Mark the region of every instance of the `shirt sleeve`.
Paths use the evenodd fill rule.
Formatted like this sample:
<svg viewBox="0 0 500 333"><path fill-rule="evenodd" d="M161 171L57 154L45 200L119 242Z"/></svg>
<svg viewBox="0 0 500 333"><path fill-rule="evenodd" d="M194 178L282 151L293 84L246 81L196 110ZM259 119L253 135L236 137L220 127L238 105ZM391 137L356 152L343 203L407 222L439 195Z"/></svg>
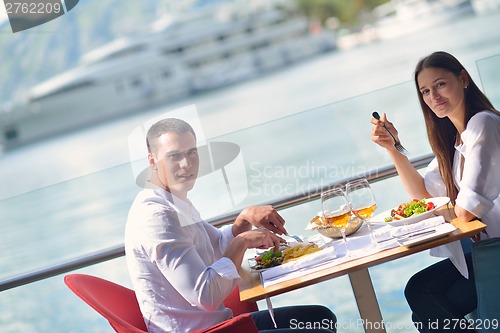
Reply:
<svg viewBox="0 0 500 333"><path fill-rule="evenodd" d="M221 252L224 252L227 248L231 242L234 238L234 236L232 230L232 225L225 225L227 226L223 226L221 229L220 228L222 237L221 236L220 246Z"/></svg>
<svg viewBox="0 0 500 333"><path fill-rule="evenodd" d="M232 225L227 225L220 227L222 228L217 228L209 224L206 224L206 230L212 243L217 257L220 258L223 254L231 242L234 238L232 231Z"/></svg>
<svg viewBox="0 0 500 333"><path fill-rule="evenodd" d="M237 267L234 265L233 261L226 257L223 257L223 255L230 243L234 238L232 231L232 225L227 225L217 228L209 224L205 224L205 226L213 247L215 255L218 259L215 263L210 266L215 269L218 274L229 279L235 279L240 278Z"/></svg>
<svg viewBox="0 0 500 333"><path fill-rule="evenodd" d="M167 212L152 218L151 227L146 228L149 247L150 256L163 275L178 292L191 304L206 311L215 311L235 286L240 277L233 262L227 258L220 258L209 265L205 264L194 246L192 236L189 232L191 228L200 228L199 224L180 227L175 212Z"/></svg>
<svg viewBox="0 0 500 333"><path fill-rule="evenodd" d="M466 130L462 134L462 139L465 145L464 150L465 160L462 179L460 182L460 190L456 202L460 206L480 218L489 212L494 206L494 200L498 198L500 190L500 117L482 112L472 117L469 122Z"/></svg>
<svg viewBox="0 0 500 333"><path fill-rule="evenodd" d="M424 182L426 190L434 197L438 197L447 196L446 187L442 179L439 168L438 163L435 157L429 164L424 175Z"/></svg>

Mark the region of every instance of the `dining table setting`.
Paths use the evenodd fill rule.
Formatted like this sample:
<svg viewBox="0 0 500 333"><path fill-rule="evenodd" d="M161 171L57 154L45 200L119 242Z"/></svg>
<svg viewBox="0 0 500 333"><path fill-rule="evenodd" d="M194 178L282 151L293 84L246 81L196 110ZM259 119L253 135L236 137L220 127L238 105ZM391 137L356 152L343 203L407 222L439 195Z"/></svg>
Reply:
<svg viewBox="0 0 500 333"><path fill-rule="evenodd" d="M349 277L361 318L367 323L383 321L381 313L368 269L367 268L429 249L432 256L449 258L461 273L467 278L467 268L460 240L464 238L471 237L482 231L486 226L478 220L466 222L459 219L454 215L453 207L448 197L441 197L407 201L395 204L394 208L374 215L377 207L375 195L367 179L362 178L351 181L342 186L335 186L323 191L320 198L320 211L309 222L305 223L305 229L317 231L312 237L284 237L287 241L278 251L270 250L264 255L258 251L249 251L240 274L243 278L240 282L240 299L249 301L266 300L271 317L273 317L271 297L347 274ZM375 327L366 325L365 332L385 332L384 328L379 325ZM267 257L274 257L274 262L270 263Z"/></svg>

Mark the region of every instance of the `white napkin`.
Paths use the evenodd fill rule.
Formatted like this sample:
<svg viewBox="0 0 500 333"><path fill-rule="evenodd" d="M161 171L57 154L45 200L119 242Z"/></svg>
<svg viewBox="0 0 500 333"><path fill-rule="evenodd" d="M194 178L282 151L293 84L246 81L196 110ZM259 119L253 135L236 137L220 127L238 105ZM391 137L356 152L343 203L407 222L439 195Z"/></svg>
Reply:
<svg viewBox="0 0 500 333"><path fill-rule="evenodd" d="M380 230L374 231L373 235L376 241L381 242L392 238L399 237L411 233L425 229L431 228L439 225L445 223L445 220L443 216L436 216L431 218L420 221L416 223L410 224L406 226L394 227L388 226Z"/></svg>
<svg viewBox="0 0 500 333"><path fill-rule="evenodd" d="M388 226L374 232L374 237L378 243L389 239L398 237L425 229L430 229L438 226L446 222L443 216L436 216L407 226L393 227ZM468 270L460 240L430 249L430 255L436 257L449 258L461 274L468 279Z"/></svg>
<svg viewBox="0 0 500 333"><path fill-rule="evenodd" d="M463 251L460 241L456 241L437 247L430 249L430 255L436 257L449 258L455 266L460 273L467 279L469 278L468 270Z"/></svg>
<svg viewBox="0 0 500 333"><path fill-rule="evenodd" d="M335 248L332 246L330 246L325 248L320 251L310 254L304 256L296 260L285 263L279 266L273 267L266 270L262 272L262 279L265 280L271 279L301 269L313 266L336 258Z"/></svg>

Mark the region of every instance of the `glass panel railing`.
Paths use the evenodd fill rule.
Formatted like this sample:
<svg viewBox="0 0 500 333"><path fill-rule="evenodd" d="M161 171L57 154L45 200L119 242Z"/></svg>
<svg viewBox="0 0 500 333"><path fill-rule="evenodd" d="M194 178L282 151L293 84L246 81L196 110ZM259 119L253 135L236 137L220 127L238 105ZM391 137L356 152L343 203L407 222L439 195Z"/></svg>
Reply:
<svg viewBox="0 0 500 333"><path fill-rule="evenodd" d="M243 207L277 200L284 197L306 194L311 190L361 174L376 172L379 167L392 164L385 151L371 142L371 113L376 110L380 113L386 112L390 120L399 128L401 140L414 157L431 153L425 132L425 127L416 96L414 85L410 82L401 84L331 104L211 139L211 143L231 142L240 148L239 155L225 172L228 182L218 189L210 180L205 183L203 176L193 191L193 199L202 212L209 216L224 210L240 209ZM217 172L206 176L216 178ZM205 193L212 193L208 199Z"/></svg>
<svg viewBox="0 0 500 333"><path fill-rule="evenodd" d="M72 293L63 283L63 274L51 278L2 292L0 300L2 332L8 333L49 331L56 326L58 332L106 332L111 330L108 322ZM409 257L370 268L370 272L385 322L392 327L387 332L410 332L414 331L410 318L409 310L402 294L406 281L417 271L436 261L425 253L421 253ZM275 297L271 300L275 307L300 304L322 304L332 309L338 318L341 331L360 333L363 331L348 277L344 276ZM131 288L131 284L126 267L125 258L120 258L73 272L96 275ZM318 210L319 203L316 199L310 203L293 207L280 212L287 221L287 227L292 234L306 234L303 229L303 222L309 219L311 214ZM386 202L382 195L378 196L381 211L389 208L396 198L406 196L397 177L372 184L376 194L389 193L391 198ZM258 301L259 309L266 309L265 301ZM40 300L43 300L44 306L40 308Z"/></svg>
<svg viewBox="0 0 500 333"><path fill-rule="evenodd" d="M13 275L54 264L85 254L123 242L124 227L130 205L138 189L134 184L130 164L112 168L5 199L0 201L0 227L2 234L0 265L0 279Z"/></svg>
<svg viewBox="0 0 500 333"><path fill-rule="evenodd" d="M70 291L63 281L63 274L21 287L3 291L0 298L0 306L2 310L0 321L3 333L14 333L23 332L27 333L48 332L69 332L76 333L99 332L113 332L107 321ZM73 272L98 276L131 288L131 283L126 269L125 257L110 261Z"/></svg>
<svg viewBox="0 0 500 333"><path fill-rule="evenodd" d="M423 124L412 84L407 82L276 120L208 140L210 150L200 148L200 158L202 166L201 175L190 197L206 219L236 211L246 206L271 202L288 196L305 194L312 189L368 172L375 172L380 167L391 163L384 151L370 141L371 126L370 121L372 111L387 112L389 119L399 127L401 140L414 157L430 153ZM122 243L128 208L139 189L133 175L132 164L128 163L22 194L0 200L0 227L3 233L0 279Z"/></svg>
<svg viewBox="0 0 500 333"><path fill-rule="evenodd" d="M370 120L372 111L385 112L400 130L401 139L414 158L431 152L425 139L425 131L412 84L407 82L331 104L208 140L209 150L200 149L201 155L211 157L209 167L205 165L191 198L206 218L222 215L246 206L270 202L287 196L303 194L312 189L378 169L391 163L384 151L370 141ZM0 279L62 262L69 259L122 243L125 223L131 202L140 188L134 179L132 162L0 200L0 208L2 236L0 265L2 269ZM107 323L94 314L63 285L62 277L59 276L2 292L2 302L12 302L20 298L28 300L44 299L44 293L50 293L58 303L46 308L48 312L65 310L69 303L82 310L82 315L74 316L74 312L61 316L49 313L41 318L33 313L12 312L13 324L6 332L13 332L22 324L30 332L29 322L37 322L39 327L53 325L75 331L77 327L84 327L86 331L107 329ZM355 307L342 304L354 304L352 293L333 292L336 296L320 300L321 288L326 288L325 283L300 291L277 297L276 304L294 304L307 302L306 294L316 295L309 301L331 306L341 318L359 318ZM318 200L283 210L289 232L307 236L304 227L319 209ZM386 209L405 195L398 178L374 184L380 209ZM84 270L120 282L127 273L123 258L112 262L96 265ZM342 277L326 285L333 290L351 290L343 286L349 281ZM20 301L19 306L31 307Z"/></svg>

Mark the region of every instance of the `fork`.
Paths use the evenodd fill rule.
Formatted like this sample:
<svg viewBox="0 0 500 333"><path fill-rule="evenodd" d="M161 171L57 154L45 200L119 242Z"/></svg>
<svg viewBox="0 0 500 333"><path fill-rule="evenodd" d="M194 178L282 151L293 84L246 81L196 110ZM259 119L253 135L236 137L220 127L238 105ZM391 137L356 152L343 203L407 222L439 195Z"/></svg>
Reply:
<svg viewBox="0 0 500 333"><path fill-rule="evenodd" d="M303 241L299 236L293 235L286 235L296 240L297 242L302 243Z"/></svg>
<svg viewBox="0 0 500 333"><path fill-rule="evenodd" d="M399 151L402 155L407 156L410 154L409 151L404 148L401 144L388 129L384 123L383 126L392 138L393 139L395 148ZM375 119L380 120L380 115L376 111L372 113L372 115Z"/></svg>

